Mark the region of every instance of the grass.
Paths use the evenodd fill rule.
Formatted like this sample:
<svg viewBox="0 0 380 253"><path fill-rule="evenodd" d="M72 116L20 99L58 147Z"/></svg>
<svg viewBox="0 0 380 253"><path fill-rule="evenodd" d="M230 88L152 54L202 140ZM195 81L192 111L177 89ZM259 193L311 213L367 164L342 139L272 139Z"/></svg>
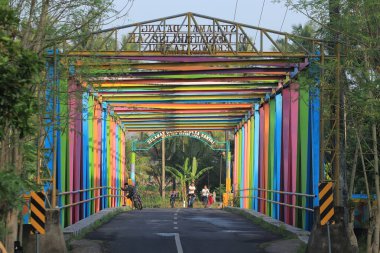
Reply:
<svg viewBox="0 0 380 253"><path fill-rule="evenodd" d="M170 194L168 193L166 194L166 198L163 200L160 194L156 191L149 191L147 190L143 191L143 190L138 193L140 194L144 209L145 208L171 208L170 203ZM175 203L175 208L183 208L183 202L180 198L176 198ZM193 207L196 208L203 208L203 205L199 199L198 197L194 202ZM211 205L211 208L217 208L219 204L215 203ZM187 208L187 203L186 206Z"/></svg>
<svg viewBox="0 0 380 253"><path fill-rule="evenodd" d="M302 242L301 246L297 249L297 253L305 253L307 248L307 244L306 244Z"/></svg>
<svg viewBox="0 0 380 253"><path fill-rule="evenodd" d="M258 225L264 229L273 233L281 236L285 239L297 239L297 236L290 232L286 230L285 226L282 224L278 227L269 223L268 223L261 218L255 217L242 210L235 209L229 208L225 208L224 210L237 214L249 220L255 224Z"/></svg>

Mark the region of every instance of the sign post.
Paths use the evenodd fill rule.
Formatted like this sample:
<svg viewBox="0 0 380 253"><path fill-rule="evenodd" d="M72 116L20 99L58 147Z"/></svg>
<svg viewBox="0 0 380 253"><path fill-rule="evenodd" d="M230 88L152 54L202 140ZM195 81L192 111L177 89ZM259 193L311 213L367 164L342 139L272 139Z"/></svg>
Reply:
<svg viewBox="0 0 380 253"><path fill-rule="evenodd" d="M36 253L39 253L39 236L40 234L44 235L46 232L45 228L46 220L45 198L45 196L43 192L31 192L31 203L30 205L31 209L30 222L35 232L36 236Z"/></svg>
<svg viewBox="0 0 380 253"><path fill-rule="evenodd" d="M331 248L330 227L330 221L334 214L333 192L333 184L334 183L330 182L319 183L319 203L320 209L319 207L320 215L320 223L323 227L323 225L327 225L328 245L329 249L329 253L331 253Z"/></svg>

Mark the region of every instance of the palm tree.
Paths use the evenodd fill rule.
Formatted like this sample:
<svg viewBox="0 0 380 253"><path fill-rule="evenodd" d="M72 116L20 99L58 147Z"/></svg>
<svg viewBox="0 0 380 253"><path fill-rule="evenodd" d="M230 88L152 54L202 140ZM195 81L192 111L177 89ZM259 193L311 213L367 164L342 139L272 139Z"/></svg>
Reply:
<svg viewBox="0 0 380 253"><path fill-rule="evenodd" d="M307 23L303 25L301 24L296 25L292 25L292 30L291 34L294 35L299 36L301 37L291 37L290 41L288 43L287 48L288 46L288 51L302 51L306 49L310 52L314 51L313 50L313 45L307 40L300 38L303 37L310 38L314 38L316 35L316 29L311 22L307 22ZM276 44L279 46L282 51L285 51L285 40L282 38L276 40ZM272 50L276 50L276 49L273 45Z"/></svg>
<svg viewBox="0 0 380 253"><path fill-rule="evenodd" d="M166 166L166 170L170 173L176 178L177 178L181 186L182 196L182 200L185 200L187 185L188 181L194 181L198 179L205 173L214 167L211 166L198 170L198 163L196 157L193 157L191 166L189 166L189 158L186 158L183 165L176 165L177 168Z"/></svg>

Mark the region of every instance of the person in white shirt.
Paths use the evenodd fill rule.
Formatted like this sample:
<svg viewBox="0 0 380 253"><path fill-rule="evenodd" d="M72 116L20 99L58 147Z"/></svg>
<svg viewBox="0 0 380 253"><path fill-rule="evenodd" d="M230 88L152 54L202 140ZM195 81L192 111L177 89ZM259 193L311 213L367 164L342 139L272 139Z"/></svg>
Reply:
<svg viewBox="0 0 380 253"><path fill-rule="evenodd" d="M190 185L188 189L188 207L191 208L193 207L193 203L195 198L195 192L196 188L194 182L194 180Z"/></svg>
<svg viewBox="0 0 380 253"><path fill-rule="evenodd" d="M205 185L204 188L203 188L201 193L202 197L202 202L205 208L207 207L208 201L208 197L210 193L208 187L207 189L207 185Z"/></svg>

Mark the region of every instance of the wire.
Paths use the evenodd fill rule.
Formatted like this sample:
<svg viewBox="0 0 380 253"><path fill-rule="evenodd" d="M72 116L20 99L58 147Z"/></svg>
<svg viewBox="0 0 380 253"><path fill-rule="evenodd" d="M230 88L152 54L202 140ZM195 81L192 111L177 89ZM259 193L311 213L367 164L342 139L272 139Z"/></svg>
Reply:
<svg viewBox="0 0 380 253"><path fill-rule="evenodd" d="M235 21L236 17L237 9L238 5L238 1L240 0L236 0L235 8L233 21Z"/></svg>
<svg viewBox="0 0 380 253"><path fill-rule="evenodd" d="M127 15L124 16L124 21L123 19L122 25L125 25L125 23L127 19L127 18L129 15L129 13L132 8L134 4L134 0L128 0L128 4L129 2L131 4L128 9L127 11Z"/></svg>
<svg viewBox="0 0 380 253"><path fill-rule="evenodd" d="M260 25L261 21L264 8L266 1L267 0L263 0L263 2L260 15L258 23L258 25L256 26L260 27ZM258 32L258 31L257 29L254 41L256 41L257 36Z"/></svg>
<svg viewBox="0 0 380 253"><path fill-rule="evenodd" d="M286 18L288 11L289 7L287 6L284 16L282 22L281 26L279 31L281 32Z"/></svg>
<svg viewBox="0 0 380 253"><path fill-rule="evenodd" d="M279 31L281 32L286 18L288 12L289 6L287 6L284 16L282 22L281 26ZM277 41L279 39L279 35L278 34Z"/></svg>
<svg viewBox="0 0 380 253"><path fill-rule="evenodd" d="M368 44L362 40L353 36L353 35L347 33L333 28L323 23L312 16L306 12L302 10L295 5L294 5L292 1L290 1L290 5L297 11L305 16L316 23L322 27L323 27L338 34L345 35L349 38L350 38L368 47ZM335 39L334 42L339 42L348 45L348 43L343 41L340 38L339 40Z"/></svg>

